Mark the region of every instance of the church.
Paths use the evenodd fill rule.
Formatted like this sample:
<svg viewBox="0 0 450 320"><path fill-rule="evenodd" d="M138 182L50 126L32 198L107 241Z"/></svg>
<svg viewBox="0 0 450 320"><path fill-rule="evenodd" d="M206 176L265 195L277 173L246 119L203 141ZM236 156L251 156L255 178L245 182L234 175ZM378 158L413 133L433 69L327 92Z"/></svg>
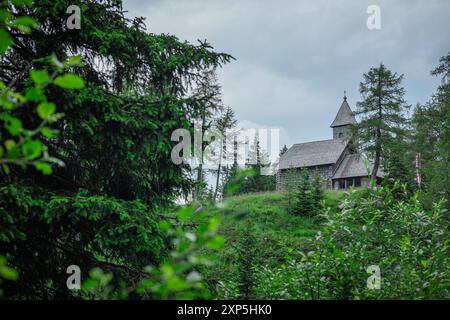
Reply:
<svg viewBox="0 0 450 320"><path fill-rule="evenodd" d="M299 174L290 174L297 172L302 168L306 168L310 175L319 174L322 179L324 188L331 189L346 189L351 186L358 187L369 184L371 180L369 176L373 166L362 154L357 153L351 142L350 135L350 126L357 123L356 119L347 101L347 97L344 95L343 101L335 118L330 126L333 131L333 139L295 144L280 157L277 175L277 190L282 190L289 180L298 178ZM377 176L378 180L383 177L383 173L379 168Z"/></svg>

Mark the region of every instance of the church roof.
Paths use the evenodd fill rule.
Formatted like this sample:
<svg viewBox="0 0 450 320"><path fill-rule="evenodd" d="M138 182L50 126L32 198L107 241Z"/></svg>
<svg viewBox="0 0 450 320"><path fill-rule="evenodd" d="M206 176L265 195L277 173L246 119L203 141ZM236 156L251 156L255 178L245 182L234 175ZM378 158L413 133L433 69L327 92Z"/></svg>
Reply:
<svg viewBox="0 0 450 320"><path fill-rule="evenodd" d="M360 154L347 154L344 158L337 169L332 178L333 179L344 178L357 177L361 177L370 175L371 171L372 171L373 165L370 161L368 164L368 168L366 168L365 162L366 158ZM377 176L382 177L384 176L383 172L379 168Z"/></svg>
<svg viewBox="0 0 450 320"><path fill-rule="evenodd" d="M339 157L344 150L347 144L343 139L331 139L329 140L317 141L304 143L294 144L286 153L281 156L279 164L279 169L285 169L303 167L316 166L336 163Z"/></svg>
<svg viewBox="0 0 450 320"><path fill-rule="evenodd" d="M344 101L343 101L339 110L334 120L330 126L331 128L335 127L352 124L356 124L357 122L355 117L347 102L347 99L344 95Z"/></svg>

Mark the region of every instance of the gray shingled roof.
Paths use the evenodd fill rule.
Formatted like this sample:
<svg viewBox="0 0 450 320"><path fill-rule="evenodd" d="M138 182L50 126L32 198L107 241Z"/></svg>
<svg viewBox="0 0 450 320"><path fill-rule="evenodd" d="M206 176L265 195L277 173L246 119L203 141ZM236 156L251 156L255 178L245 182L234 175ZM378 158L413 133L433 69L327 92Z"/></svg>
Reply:
<svg viewBox="0 0 450 320"><path fill-rule="evenodd" d="M346 146L346 142L340 139L332 139L328 140L318 141L295 144L280 158L279 169L285 169L303 167L315 166L319 165L332 164L336 163Z"/></svg>
<svg viewBox="0 0 450 320"><path fill-rule="evenodd" d="M368 176L372 170L373 165L370 161L368 164L369 173L365 166L364 161L366 159L363 155L359 154L349 154L343 159L333 176L332 179ZM382 177L384 176L383 172L379 168L377 176Z"/></svg>
<svg viewBox="0 0 450 320"><path fill-rule="evenodd" d="M347 102L346 98L344 98L344 100L334 120L330 126L330 127L334 127L346 125L351 124L356 124L357 122L355 117Z"/></svg>

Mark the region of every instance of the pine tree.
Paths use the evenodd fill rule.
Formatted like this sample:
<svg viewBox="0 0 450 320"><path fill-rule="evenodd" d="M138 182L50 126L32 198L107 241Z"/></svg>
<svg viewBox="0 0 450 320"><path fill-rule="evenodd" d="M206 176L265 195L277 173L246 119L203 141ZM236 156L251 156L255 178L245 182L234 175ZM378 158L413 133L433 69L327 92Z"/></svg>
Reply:
<svg viewBox="0 0 450 320"><path fill-rule="evenodd" d="M450 210L450 101L450 53L446 56L441 58L439 66L432 71L432 75L441 77L442 82L437 91L426 105L417 107L414 111L412 120L414 131L413 142L410 147L417 153L421 153L421 169L424 200L430 205L432 201L436 202L442 199L446 201L446 207Z"/></svg>
<svg viewBox="0 0 450 320"><path fill-rule="evenodd" d="M220 149L218 157L218 167L216 173L216 184L213 199L215 201L217 197L219 186L220 176L222 168L222 160L227 157L226 143L227 135L226 137L228 131L236 126L237 121L235 117L234 111L228 106L223 113L216 121L216 127L219 133L221 134L222 138L220 142L219 149ZM235 137L231 134L228 138L231 139Z"/></svg>
<svg viewBox="0 0 450 320"><path fill-rule="evenodd" d="M409 107L404 99L405 91L401 84L403 76L393 72L388 69L382 64L376 68L371 68L368 72L363 75L363 82L361 82L359 90L362 97L362 101L358 102L355 114L362 117L358 124L354 125L354 132L358 141L358 145L374 159L373 169L371 175L371 179L375 181L379 168L389 155L388 150L400 142L403 136L407 122L405 116L405 112Z"/></svg>
<svg viewBox="0 0 450 320"><path fill-rule="evenodd" d="M280 149L279 157L280 157L285 154L288 150L287 146L285 144L281 150Z"/></svg>
<svg viewBox="0 0 450 320"><path fill-rule="evenodd" d="M321 176L317 173L316 173L313 178L312 185L311 184L312 190L312 197L314 202L315 210L315 214L319 213L321 206L321 202L323 201L324 197L324 193L322 184L322 180Z"/></svg>
<svg viewBox="0 0 450 320"><path fill-rule="evenodd" d="M311 216L316 212L316 208L312 191L309 173L308 173L307 169L303 168L301 170L301 178L297 188L295 212L300 215L305 216Z"/></svg>
<svg viewBox="0 0 450 320"><path fill-rule="evenodd" d="M218 112L222 111L224 108L221 98L221 88L217 79L216 70L214 68L203 71L201 76L197 81L197 86L194 91L193 96L199 99L201 102L195 115L198 116L199 125L198 126L202 136L200 143L202 145L196 147L201 149L201 153L209 145L204 141L203 136L207 130L209 130L213 126L214 118ZM196 187L194 191L194 198L200 198L205 190L205 172L203 169L203 153L198 160L199 163L196 169L197 176L196 179Z"/></svg>

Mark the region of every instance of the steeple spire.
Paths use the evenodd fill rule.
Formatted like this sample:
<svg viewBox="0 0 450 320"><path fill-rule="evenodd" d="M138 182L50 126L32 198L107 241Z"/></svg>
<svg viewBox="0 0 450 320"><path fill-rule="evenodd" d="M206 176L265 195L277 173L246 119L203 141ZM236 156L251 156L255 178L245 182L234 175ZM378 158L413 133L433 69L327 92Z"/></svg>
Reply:
<svg viewBox="0 0 450 320"><path fill-rule="evenodd" d="M348 104L347 100L346 91L344 91L344 96L343 101L337 114L332 124L331 125L332 129L334 127L343 126L356 123L356 120L354 115Z"/></svg>

